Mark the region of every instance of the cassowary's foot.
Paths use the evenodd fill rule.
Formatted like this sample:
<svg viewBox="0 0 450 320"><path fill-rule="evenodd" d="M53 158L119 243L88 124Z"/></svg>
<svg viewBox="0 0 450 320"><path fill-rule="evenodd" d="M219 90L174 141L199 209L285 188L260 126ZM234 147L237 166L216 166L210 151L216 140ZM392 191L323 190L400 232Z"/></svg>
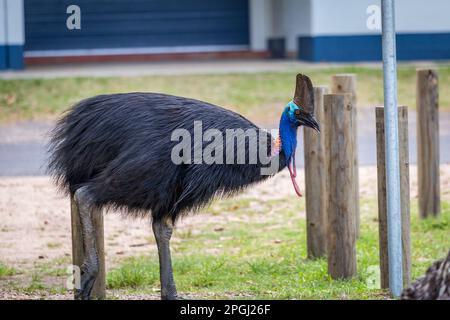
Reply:
<svg viewBox="0 0 450 320"><path fill-rule="evenodd" d="M178 296L173 276L169 243L173 230L173 226L170 220L154 220L152 224L153 230L155 237L158 249L160 268L161 294L161 300L181 300L182 298Z"/></svg>
<svg viewBox="0 0 450 320"><path fill-rule="evenodd" d="M78 300L90 300L91 296L91 292L97 277L98 271L97 272L94 270L89 272L87 271L82 270L85 269L90 269L88 268L82 268L81 274L80 289L76 289L75 294L75 299Z"/></svg>
<svg viewBox="0 0 450 320"><path fill-rule="evenodd" d="M161 300L187 300L187 299L183 297L178 295L172 296L165 296L161 295Z"/></svg>
<svg viewBox="0 0 450 320"><path fill-rule="evenodd" d="M91 292L99 271L99 262L95 237L95 229L92 215L94 211L94 202L87 187L80 187L75 193L74 197L79 210L80 219L82 230L84 253L85 257L82 266L80 267L81 271L80 288L75 290L75 299L80 300L89 300L91 296Z"/></svg>

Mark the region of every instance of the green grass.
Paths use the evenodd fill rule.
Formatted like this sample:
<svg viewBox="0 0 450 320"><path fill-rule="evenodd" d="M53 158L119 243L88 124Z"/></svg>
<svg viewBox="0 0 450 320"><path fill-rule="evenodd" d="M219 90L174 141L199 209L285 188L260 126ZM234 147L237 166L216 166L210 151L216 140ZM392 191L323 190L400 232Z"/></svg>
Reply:
<svg viewBox="0 0 450 320"><path fill-rule="evenodd" d="M31 281L29 285L26 287L20 289L24 292L31 293L47 289L47 288L43 282L42 283L42 279L40 275L36 273L33 273L31 277Z"/></svg>
<svg viewBox="0 0 450 320"><path fill-rule="evenodd" d="M49 242L48 244L47 242L47 247L50 249L54 249L58 248L62 246L62 244L57 242Z"/></svg>
<svg viewBox="0 0 450 320"><path fill-rule="evenodd" d="M71 263L71 256L65 256L45 261L34 262L33 272L40 275L44 276L59 277L67 277L68 273L67 272L67 268ZM51 247L48 248L52 249Z"/></svg>
<svg viewBox="0 0 450 320"><path fill-rule="evenodd" d="M0 262L0 278L3 277L11 276L16 274L17 272L17 270L15 268L11 267L8 266L3 263Z"/></svg>
<svg viewBox="0 0 450 320"><path fill-rule="evenodd" d="M370 67L349 67L311 68L289 72L262 73L248 74L199 75L161 76L133 77L77 78L39 79L17 80L0 80L0 121L49 117L57 115L79 100L99 94L139 91L160 92L196 98L207 101L230 108L255 121L275 122L282 107L291 98L293 91L295 72L303 72L308 74L316 85L329 84L331 76L336 73L355 73L358 78L358 103L365 106L370 105L379 105L383 104L382 85L382 72L380 68ZM400 67L398 72L399 86L399 103L415 108L415 68L409 65ZM442 108L450 108L450 66L439 66L440 86L440 103Z"/></svg>
<svg viewBox="0 0 450 320"><path fill-rule="evenodd" d="M46 295L63 294L67 292L65 285L68 275L67 268L71 263L71 258L66 256L57 258L46 261L36 261L32 267L23 269L19 272L12 267L10 272L6 273L4 277L0 277L4 281L0 283L1 286L8 291L15 292L21 294L23 293L27 295L29 294L40 295L41 298L45 298Z"/></svg>
<svg viewBox="0 0 450 320"><path fill-rule="evenodd" d="M361 207L362 215L361 236L357 244L358 275L352 280L334 281L327 275L327 263L325 259L306 260L306 240L305 221L300 212L304 210L304 200L266 201L262 207L257 199L246 200L228 200L215 203L208 211L211 213L220 212L223 217L233 217L230 221L207 224L191 231L184 229L180 236L177 231L174 236L180 240L172 242L174 272L179 291L189 296L205 298L298 299L384 299L389 297L388 293L379 289L378 244L378 232L376 218L376 200L364 200ZM450 203L444 203L442 216L438 219L420 221L417 217L417 206L412 204L412 245L413 279L422 275L432 262L445 256L448 250L448 236L450 229ZM128 258L119 266L106 276L109 289L119 289L138 294L153 293L159 288L158 260L156 255Z"/></svg>

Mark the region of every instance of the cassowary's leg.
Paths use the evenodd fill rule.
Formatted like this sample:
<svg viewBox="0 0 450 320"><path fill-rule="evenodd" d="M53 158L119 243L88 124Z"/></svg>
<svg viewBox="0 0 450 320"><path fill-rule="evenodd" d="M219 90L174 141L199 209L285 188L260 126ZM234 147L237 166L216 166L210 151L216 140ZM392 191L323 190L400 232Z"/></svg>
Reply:
<svg viewBox="0 0 450 320"><path fill-rule="evenodd" d="M76 191L74 196L78 209L80 218L82 233L83 243L85 258L81 267L81 282L80 280L81 287L80 289L76 289L75 298L78 299L86 300L90 298L91 291L99 271L99 261L97 251L95 236L95 227L94 227L92 214L99 211L93 210L94 206L93 199L87 187L81 187Z"/></svg>
<svg viewBox="0 0 450 320"><path fill-rule="evenodd" d="M161 294L161 298L164 300L174 300L179 298L177 292L173 276L172 265L171 260L171 256L169 244L171 236L172 236L173 228L171 221L167 220L154 220L152 224L153 230L155 237L158 249L160 268Z"/></svg>

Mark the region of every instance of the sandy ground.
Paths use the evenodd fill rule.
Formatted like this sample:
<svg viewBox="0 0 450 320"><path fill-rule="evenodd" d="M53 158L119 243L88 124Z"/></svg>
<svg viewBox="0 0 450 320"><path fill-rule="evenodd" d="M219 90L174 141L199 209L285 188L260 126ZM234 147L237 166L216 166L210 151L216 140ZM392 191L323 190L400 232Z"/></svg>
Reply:
<svg viewBox="0 0 450 320"><path fill-rule="evenodd" d="M0 177L0 250L0 261L19 270L29 270L37 263L50 262L55 259L66 259L70 264L71 250L70 205L68 198L58 193L49 177L44 176L36 177ZM156 249L149 221L144 219L133 220L114 213L110 213L105 216L105 240L107 267L111 268L124 257L147 253ZM249 197L257 199L268 199L282 198L295 195L287 172L283 172L275 177L249 190L239 197ZM213 216L202 212L181 221L177 228L173 241L182 241L177 236L178 232L203 224L209 224L215 221L221 221L234 218L228 215ZM376 198L376 167L370 166L360 169L361 198ZM442 199L450 200L450 165L442 165L441 170L441 185ZM0 298L32 298L34 296L15 292L5 288L0 280ZM411 166L411 196L414 200L417 196L417 167ZM52 298L59 299L71 296L67 295L51 295L44 298ZM301 182L304 182L302 170L299 176ZM130 297L137 300L142 297Z"/></svg>

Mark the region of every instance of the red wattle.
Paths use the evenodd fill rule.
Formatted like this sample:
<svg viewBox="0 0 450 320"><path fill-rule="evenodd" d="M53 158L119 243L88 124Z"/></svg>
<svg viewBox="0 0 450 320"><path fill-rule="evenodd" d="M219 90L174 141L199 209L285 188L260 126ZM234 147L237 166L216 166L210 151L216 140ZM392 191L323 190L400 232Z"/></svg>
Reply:
<svg viewBox="0 0 450 320"><path fill-rule="evenodd" d="M302 194L298 185L295 178L296 178L295 158L293 155L292 160L288 165L288 169L290 173L291 180L295 191L299 197L302 197ZM293 166L293 170L292 168Z"/></svg>
<svg viewBox="0 0 450 320"><path fill-rule="evenodd" d="M295 158L295 150L292 156L292 161L291 165L292 165L294 177L298 176L297 175L296 169Z"/></svg>

